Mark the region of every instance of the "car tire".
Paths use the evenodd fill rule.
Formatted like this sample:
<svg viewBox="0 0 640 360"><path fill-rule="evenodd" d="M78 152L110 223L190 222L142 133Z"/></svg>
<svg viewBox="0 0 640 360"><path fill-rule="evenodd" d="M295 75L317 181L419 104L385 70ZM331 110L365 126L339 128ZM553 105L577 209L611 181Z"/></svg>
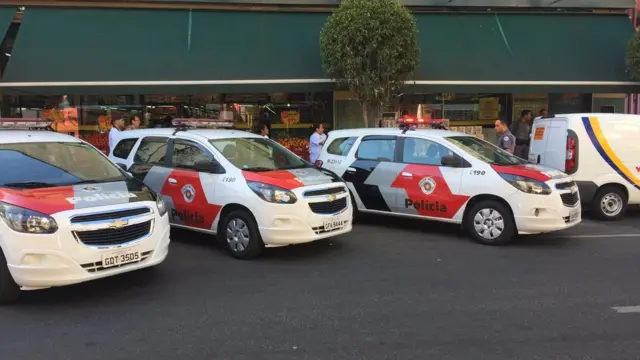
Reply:
<svg viewBox="0 0 640 360"><path fill-rule="evenodd" d="M0 249L0 304L7 304L15 302L18 298L21 291L19 286L15 282L8 268L7 262L4 254Z"/></svg>
<svg viewBox="0 0 640 360"><path fill-rule="evenodd" d="M513 241L517 232L516 226L512 213L508 207L497 201L491 200L487 200L478 202L471 207L467 213L463 221L463 225L465 229L474 241L481 244L497 246L507 244Z"/></svg>
<svg viewBox="0 0 640 360"><path fill-rule="evenodd" d="M225 247L231 256L237 259L244 260L253 259L261 254L265 246L260 234L257 224L252 214L244 210L236 210L229 213L224 219L219 236L219 240L223 242Z"/></svg>
<svg viewBox="0 0 640 360"><path fill-rule="evenodd" d="M607 221L617 221L622 219L627 211L628 203L628 198L624 191L618 187L614 186L604 186L597 191L590 208L592 215L600 220Z"/></svg>

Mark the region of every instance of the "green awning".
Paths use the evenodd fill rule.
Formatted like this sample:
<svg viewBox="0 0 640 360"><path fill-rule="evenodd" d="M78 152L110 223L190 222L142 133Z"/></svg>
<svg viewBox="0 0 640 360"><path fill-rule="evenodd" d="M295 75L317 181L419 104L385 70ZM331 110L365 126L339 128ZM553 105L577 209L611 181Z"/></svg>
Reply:
<svg viewBox="0 0 640 360"><path fill-rule="evenodd" d="M621 14L479 13L424 13L416 14L421 52L421 61L415 77L419 84L412 87L415 91L433 92L492 91L515 92L569 92L578 91L589 92L640 91L640 87L630 81L625 72L626 44L635 31L628 16Z"/></svg>
<svg viewBox="0 0 640 360"><path fill-rule="evenodd" d="M327 13L238 12L171 10L83 8L49 8L27 7L12 56L1 84L10 93L130 93L195 93L294 91L310 91L332 88L332 84L324 80L319 52L319 32L326 20Z"/></svg>

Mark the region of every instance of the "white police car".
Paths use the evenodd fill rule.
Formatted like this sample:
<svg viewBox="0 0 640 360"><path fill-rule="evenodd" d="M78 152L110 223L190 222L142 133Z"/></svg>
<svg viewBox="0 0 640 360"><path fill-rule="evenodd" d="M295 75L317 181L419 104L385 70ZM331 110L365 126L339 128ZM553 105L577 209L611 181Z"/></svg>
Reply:
<svg viewBox="0 0 640 360"><path fill-rule="evenodd" d="M168 254L170 228L165 202L147 187L116 166L103 154L92 146L74 137L48 131L5 130L20 128L42 128L47 126L47 122L16 119L0 120L0 162L3 166L0 176L0 303L14 300L21 290L31 290L79 283L156 265L162 262Z"/></svg>
<svg viewBox="0 0 640 360"><path fill-rule="evenodd" d="M482 244L499 245L511 241L516 234L532 234L549 232L569 228L581 222L581 206L576 184L567 174L522 160L487 142L473 136L445 130L425 129L402 130L388 128L335 130L330 133L316 165L324 167L341 176L348 184L357 210L370 213L394 215L462 224L474 239Z"/></svg>
<svg viewBox="0 0 640 360"><path fill-rule="evenodd" d="M259 255L264 248L305 243L351 232L352 209L346 184L332 172L317 168L274 141L240 130L187 129L186 124L194 127L207 126L209 121L192 120L176 128L134 130L122 132L110 158L164 197L169 210L171 224L176 227L217 235L226 246L231 255L240 259L249 259Z"/></svg>

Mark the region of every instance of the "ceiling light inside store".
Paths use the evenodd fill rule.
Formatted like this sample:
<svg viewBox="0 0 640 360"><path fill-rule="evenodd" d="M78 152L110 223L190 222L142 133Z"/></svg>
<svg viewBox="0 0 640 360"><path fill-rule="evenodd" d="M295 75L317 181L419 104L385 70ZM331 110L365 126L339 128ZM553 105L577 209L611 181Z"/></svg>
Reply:
<svg viewBox="0 0 640 360"><path fill-rule="evenodd" d="M291 105L289 104L287 104L287 107L291 107Z"/></svg>
<svg viewBox="0 0 640 360"><path fill-rule="evenodd" d="M12 54L6 53L5 52L5 56L10 57L11 55Z"/></svg>

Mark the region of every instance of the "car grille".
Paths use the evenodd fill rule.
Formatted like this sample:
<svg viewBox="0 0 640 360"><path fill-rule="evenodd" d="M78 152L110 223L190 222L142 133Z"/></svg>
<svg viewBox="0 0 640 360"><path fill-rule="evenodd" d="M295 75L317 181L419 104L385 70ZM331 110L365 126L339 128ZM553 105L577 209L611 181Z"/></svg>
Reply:
<svg viewBox="0 0 640 360"><path fill-rule="evenodd" d="M100 213L96 214L82 215L71 218L71 223L78 223L98 221L107 220L122 219L122 218L140 215L151 213L151 209L147 207L142 208L137 208L117 211Z"/></svg>
<svg viewBox="0 0 640 360"><path fill-rule="evenodd" d="M346 188L344 187L334 187L332 188L306 191L303 195L306 197L317 196L336 194L341 194L346 192Z"/></svg>
<svg viewBox="0 0 640 360"><path fill-rule="evenodd" d="M573 193L565 193L560 195L563 203L565 206L572 207L576 206L579 200L579 197L577 192Z"/></svg>
<svg viewBox="0 0 640 360"><path fill-rule="evenodd" d="M103 229L87 231L75 231L74 234L79 241L86 245L97 246L108 246L124 244L141 238L149 234L152 227L152 221L147 221L142 223L131 225L118 229Z"/></svg>
<svg viewBox="0 0 640 360"><path fill-rule="evenodd" d="M136 264L143 262L151 256L154 250L152 250L141 253L140 261L128 263L117 266L113 266L105 268L102 264L102 261L95 262L82 264L81 265L82 268L91 273L94 273L106 270L111 270Z"/></svg>
<svg viewBox="0 0 640 360"><path fill-rule="evenodd" d="M569 181L571 182L559 183L556 184L556 189L561 190L571 189L572 187L576 185L577 184L573 181Z"/></svg>
<svg viewBox="0 0 640 360"><path fill-rule="evenodd" d="M332 214L337 213L343 210L347 207L347 197L346 197L332 201L309 203L310 208L313 212L319 214Z"/></svg>

